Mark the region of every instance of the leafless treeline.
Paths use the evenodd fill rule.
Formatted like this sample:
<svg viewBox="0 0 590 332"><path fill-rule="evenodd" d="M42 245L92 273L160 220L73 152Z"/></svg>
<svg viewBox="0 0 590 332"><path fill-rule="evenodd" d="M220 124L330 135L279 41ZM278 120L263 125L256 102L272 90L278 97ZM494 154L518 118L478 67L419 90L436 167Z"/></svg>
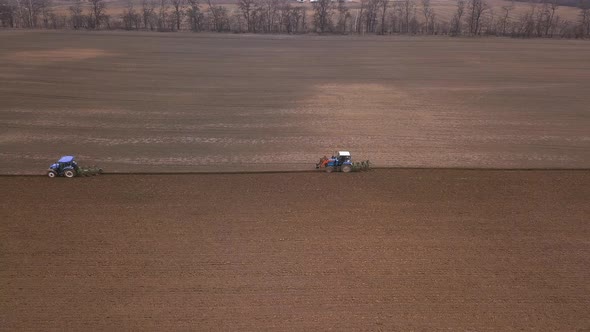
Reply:
<svg viewBox="0 0 590 332"><path fill-rule="evenodd" d="M542 0L538 3L532 3L517 12L514 4L493 8L484 0L456 0L456 11L450 20L441 19L429 0L362 0L353 7L343 1L319 0L313 3L312 8L298 5L290 0L238 0L237 6L226 6L213 3L209 0L142 0L138 3L130 0L120 15L106 15L107 3L103 0L73 0L66 13L54 11L50 0L0 0L0 27L20 28L73 29L115 29L169 31L187 30L200 31L301 34L310 32L346 34L412 34L435 35L493 35L531 38L536 37L590 38L590 0L580 0L578 17L574 20L567 20L559 15L558 0Z"/></svg>

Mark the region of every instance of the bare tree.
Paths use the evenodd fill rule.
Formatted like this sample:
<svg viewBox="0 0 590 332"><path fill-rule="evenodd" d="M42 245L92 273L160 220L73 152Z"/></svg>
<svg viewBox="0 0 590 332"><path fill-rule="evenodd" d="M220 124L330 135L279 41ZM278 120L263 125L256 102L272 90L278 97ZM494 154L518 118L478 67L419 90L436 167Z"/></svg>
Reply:
<svg viewBox="0 0 590 332"><path fill-rule="evenodd" d="M355 31L360 35L363 31L363 27L362 29L364 18L364 16L363 16L365 9L368 0L360 0L360 7L357 13L355 20Z"/></svg>
<svg viewBox="0 0 590 332"><path fill-rule="evenodd" d="M533 37L535 30L535 26L536 4L532 3L530 7L530 10L520 15L519 19L517 23L516 31L516 35L525 38L529 38Z"/></svg>
<svg viewBox="0 0 590 332"><path fill-rule="evenodd" d="M124 11L122 15L123 24L125 29L130 30L134 29L138 29L140 28L141 20L141 15L135 10L134 5L132 0L128 0Z"/></svg>
<svg viewBox="0 0 590 332"><path fill-rule="evenodd" d="M8 27L12 28L16 26L17 12L18 9L15 2L11 0L0 0L0 27Z"/></svg>
<svg viewBox="0 0 590 332"><path fill-rule="evenodd" d="M39 17L44 11L48 11L51 5L50 0L16 0L16 14L20 21L22 27L33 28L38 27L38 21Z"/></svg>
<svg viewBox="0 0 590 332"><path fill-rule="evenodd" d="M512 3L509 5L505 5L501 7L502 11L502 16L500 19L500 27L501 35L506 35L507 28L509 24L510 20L510 15L515 6L514 7L514 2L510 2Z"/></svg>
<svg viewBox="0 0 590 332"><path fill-rule="evenodd" d="M262 22L263 30L269 33L274 31L275 22L277 18L278 6L278 0L260 0L260 4L258 10L263 14L259 17L262 18Z"/></svg>
<svg viewBox="0 0 590 332"><path fill-rule="evenodd" d="M148 25L150 30L154 30L153 18L154 16L156 4L155 4L154 0L142 0L141 3L141 11L144 29L148 29Z"/></svg>
<svg viewBox="0 0 590 332"><path fill-rule="evenodd" d="M452 20L452 29L451 33L454 35L460 35L462 32L462 27L463 23L462 19L464 15L465 9L465 0L457 0L457 7L456 12Z"/></svg>
<svg viewBox="0 0 590 332"><path fill-rule="evenodd" d="M540 8L536 12L534 19L534 34L538 37L542 37L543 35L545 22L545 18L548 7L546 2L543 2Z"/></svg>
<svg viewBox="0 0 590 332"><path fill-rule="evenodd" d="M364 21L366 26L365 27L365 31L367 32L371 32L371 33L375 32L377 21L377 17L379 9L379 4L381 0L368 0L366 4L365 16Z"/></svg>
<svg viewBox="0 0 590 332"><path fill-rule="evenodd" d="M218 12L218 7L212 5L211 0L207 0L207 2L209 10L209 16L212 18L213 28L216 31L220 31L218 27L221 25L221 24Z"/></svg>
<svg viewBox="0 0 590 332"><path fill-rule="evenodd" d="M334 10L334 3L330 0L319 0L313 3L314 17L314 25L317 32L323 33L329 30L332 24L332 17Z"/></svg>
<svg viewBox="0 0 590 332"><path fill-rule="evenodd" d="M430 34L431 28L431 19L433 15L433 9L430 4L430 0L421 0L422 6L422 13L424 17L424 29L423 33L428 34Z"/></svg>
<svg viewBox="0 0 590 332"><path fill-rule="evenodd" d="M283 33L286 29L286 25L289 19L291 6L287 0L277 0L277 8L275 16L276 20L274 26L275 27L274 32Z"/></svg>
<svg viewBox="0 0 590 332"><path fill-rule="evenodd" d="M580 10L579 17L578 23L579 21L579 33L580 37L585 38L590 36L590 0L581 0L579 6Z"/></svg>
<svg viewBox="0 0 590 332"><path fill-rule="evenodd" d="M17 26L24 27L31 27L31 24L33 20L31 16L30 15L30 11L27 10L27 6L26 1L20 0L15 0L16 4L17 24ZM33 6L28 6L31 7Z"/></svg>
<svg viewBox="0 0 590 332"><path fill-rule="evenodd" d="M63 29L67 27L68 27L68 19L66 15L62 14L57 14L54 12L50 12L48 15L48 28L57 29Z"/></svg>
<svg viewBox="0 0 590 332"><path fill-rule="evenodd" d="M399 25L400 20L398 15L397 14L399 10L399 6L396 2L392 2L392 6L388 12L388 20L387 18L389 28L388 29L390 34L396 32L400 32Z"/></svg>
<svg viewBox="0 0 590 332"><path fill-rule="evenodd" d="M159 3L158 13L157 18L157 25L158 31L167 31L168 15L169 15L168 11L169 7L168 0L160 0Z"/></svg>
<svg viewBox="0 0 590 332"><path fill-rule="evenodd" d="M480 32L483 13L488 10L489 6L485 0L468 0L468 4L469 14L467 18L468 20L470 30L470 34L474 35L478 35Z"/></svg>
<svg viewBox="0 0 590 332"><path fill-rule="evenodd" d="M208 0L209 14L210 19L212 20L213 30L219 32L226 31L228 28L228 15L227 8L222 6L216 6L212 5L211 0Z"/></svg>
<svg viewBox="0 0 590 332"><path fill-rule="evenodd" d="M303 33L307 32L307 11L306 7L296 7L295 10L294 14L295 26L295 33Z"/></svg>
<svg viewBox="0 0 590 332"><path fill-rule="evenodd" d="M385 34L386 24L386 17L389 1L390 0L380 0L381 20L380 24L381 28L381 32L379 32L383 35Z"/></svg>
<svg viewBox="0 0 590 332"><path fill-rule="evenodd" d="M81 0L75 0L73 5L71 5L68 9L70 13L71 22L72 26L74 29L78 29L84 26L84 22L83 9Z"/></svg>
<svg viewBox="0 0 590 332"><path fill-rule="evenodd" d="M43 23L43 27L46 29L50 28L50 26L49 22L51 17L53 17L53 8L52 8L50 0L46 0L44 5L40 8L41 12L41 15Z"/></svg>
<svg viewBox="0 0 590 332"><path fill-rule="evenodd" d="M182 19L183 19L186 2L185 0L171 0L171 2L173 9L173 17L175 22L176 30L180 30L181 26Z"/></svg>
<svg viewBox="0 0 590 332"><path fill-rule="evenodd" d="M337 23L336 28L337 31L343 34L346 34L347 30L347 22L349 21L350 17L350 12L343 1L339 1L337 11L338 9L338 19Z"/></svg>
<svg viewBox="0 0 590 332"><path fill-rule="evenodd" d="M193 32L201 31L202 29L203 15L201 11L200 12L199 4L198 0L188 0L189 7L187 11L187 13L189 20L190 25Z"/></svg>
<svg viewBox="0 0 590 332"><path fill-rule="evenodd" d="M253 27L253 17L252 13L256 10L257 4L256 0L239 0L238 5L246 22L247 31L252 33Z"/></svg>
<svg viewBox="0 0 590 332"><path fill-rule="evenodd" d="M547 28L546 35L550 35L548 36L553 37L553 35L554 29L558 22L559 17L556 14L557 10L559 9L559 5L557 0L551 0L550 5L550 16L549 18L550 26Z"/></svg>
<svg viewBox="0 0 590 332"><path fill-rule="evenodd" d="M99 29L101 25L101 22L105 19L105 15L104 13L106 9L107 6L105 1L103 0L89 0L89 1L91 5L91 9L93 20L93 26L95 29Z"/></svg>
<svg viewBox="0 0 590 332"><path fill-rule="evenodd" d="M278 27L279 33L293 33L293 22L292 18L293 12L293 7L287 1L281 0L280 2L278 19L279 19Z"/></svg>
<svg viewBox="0 0 590 332"><path fill-rule="evenodd" d="M554 34L552 30L555 22L555 14L559 6L556 0L550 0L551 2L544 0L540 10L538 11L537 34L539 36L544 36L548 37Z"/></svg>
<svg viewBox="0 0 590 332"><path fill-rule="evenodd" d="M410 27L415 19L416 6L413 0L403 0L401 3L401 7L400 7L402 19L402 31L400 32L409 33L411 29L412 31L411 27Z"/></svg>

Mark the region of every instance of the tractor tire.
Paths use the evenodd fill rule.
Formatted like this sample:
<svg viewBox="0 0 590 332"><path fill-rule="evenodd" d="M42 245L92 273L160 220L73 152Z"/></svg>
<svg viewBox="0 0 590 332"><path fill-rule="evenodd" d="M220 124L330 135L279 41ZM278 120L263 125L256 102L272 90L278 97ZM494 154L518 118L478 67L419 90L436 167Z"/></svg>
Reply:
<svg viewBox="0 0 590 332"><path fill-rule="evenodd" d="M67 178L72 178L76 176L76 172L73 170L68 170L64 171L64 176Z"/></svg>
<svg viewBox="0 0 590 332"><path fill-rule="evenodd" d="M48 171L47 174L48 177L51 178L55 178L57 176L56 172L52 171Z"/></svg>
<svg viewBox="0 0 590 332"><path fill-rule="evenodd" d="M348 165L344 165L343 167L342 165L341 171L345 173L351 172L352 170L352 166Z"/></svg>
<svg viewBox="0 0 590 332"><path fill-rule="evenodd" d="M334 167L330 166L328 166L325 168L325 172L328 173L332 173L334 171Z"/></svg>

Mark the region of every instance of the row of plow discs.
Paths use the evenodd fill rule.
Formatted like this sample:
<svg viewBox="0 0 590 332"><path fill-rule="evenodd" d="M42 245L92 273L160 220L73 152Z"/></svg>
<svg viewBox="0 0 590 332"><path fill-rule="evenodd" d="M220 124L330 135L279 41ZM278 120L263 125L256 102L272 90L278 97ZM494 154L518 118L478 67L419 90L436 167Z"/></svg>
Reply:
<svg viewBox="0 0 590 332"><path fill-rule="evenodd" d="M96 166L83 166L78 168L77 172L77 176L81 176L85 177L98 175L103 173L103 169Z"/></svg>
<svg viewBox="0 0 590 332"><path fill-rule="evenodd" d="M369 160L365 160L365 161L358 162L354 162L352 165L352 170L353 172L368 171L371 169L371 163Z"/></svg>

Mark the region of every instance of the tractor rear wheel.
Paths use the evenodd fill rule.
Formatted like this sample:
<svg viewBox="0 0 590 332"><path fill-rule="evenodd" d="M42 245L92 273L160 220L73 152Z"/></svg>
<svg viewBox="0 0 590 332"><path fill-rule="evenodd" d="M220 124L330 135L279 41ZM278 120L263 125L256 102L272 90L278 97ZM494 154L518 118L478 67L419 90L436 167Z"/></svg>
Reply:
<svg viewBox="0 0 590 332"><path fill-rule="evenodd" d="M352 171L352 167L349 165L344 165L343 167L342 165L341 171L345 173L351 172Z"/></svg>
<svg viewBox="0 0 590 332"><path fill-rule="evenodd" d="M334 167L330 166L327 166L325 169L326 172L329 173L333 172L334 171Z"/></svg>
<svg viewBox="0 0 590 332"><path fill-rule="evenodd" d="M68 178L73 178L76 174L77 173L73 170L68 170L64 171L64 176Z"/></svg>
<svg viewBox="0 0 590 332"><path fill-rule="evenodd" d="M57 176L56 172L52 171L48 171L47 174L48 177L51 178L55 178Z"/></svg>

